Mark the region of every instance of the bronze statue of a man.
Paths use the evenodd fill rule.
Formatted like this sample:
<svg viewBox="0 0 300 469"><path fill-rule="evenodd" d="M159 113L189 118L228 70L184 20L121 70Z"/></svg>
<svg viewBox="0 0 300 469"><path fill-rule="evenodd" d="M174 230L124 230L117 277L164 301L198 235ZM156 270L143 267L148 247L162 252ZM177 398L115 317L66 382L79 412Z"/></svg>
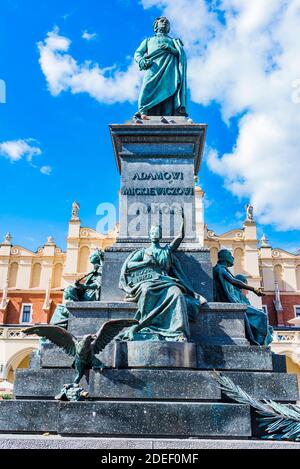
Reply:
<svg viewBox="0 0 300 469"><path fill-rule="evenodd" d="M147 116L173 116L177 115L182 116L187 116L187 87L186 82L187 66L186 55L181 40L172 38L168 35L170 31L170 21L165 17L160 17L155 20L154 25L155 36L145 39L138 48L135 53L135 59L139 66L140 70L146 71L139 99L139 109L138 114L142 119L147 119Z"/></svg>

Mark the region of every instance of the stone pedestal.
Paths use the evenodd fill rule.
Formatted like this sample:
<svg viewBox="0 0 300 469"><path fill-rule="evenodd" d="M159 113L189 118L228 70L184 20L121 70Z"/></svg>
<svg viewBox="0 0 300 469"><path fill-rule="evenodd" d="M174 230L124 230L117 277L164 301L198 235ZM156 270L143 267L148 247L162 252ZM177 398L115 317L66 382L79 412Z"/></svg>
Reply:
<svg viewBox="0 0 300 469"><path fill-rule="evenodd" d="M162 244L170 242L179 234L182 220L181 213L183 208L185 221L185 238L177 254L195 290L209 301L213 301L212 270L209 251L200 244L199 236L196 232L195 185L195 177L199 172L204 148L207 126L203 124L191 124L185 117L173 117L168 124L162 124L159 117L152 117L142 125L133 124L111 125L110 129L117 166L121 176L120 203L120 232L116 244L106 250L103 271L101 301L124 301L124 293L119 288L119 280L121 268L128 255L134 250L147 246L149 242L149 230L152 225L162 225Z"/></svg>
<svg viewBox="0 0 300 469"><path fill-rule="evenodd" d="M110 129L117 166L121 175L120 206L120 232L119 239L130 243L148 239L148 234L151 224L161 224L164 238L172 238L178 234L181 221L180 208L184 208L186 224L186 240L196 241L195 202L195 182L194 177L199 172L205 141L207 125L201 124L190 124L186 118L178 118L171 119L173 123L162 124L159 118L152 118L141 125L131 124L111 125Z"/></svg>
<svg viewBox="0 0 300 469"><path fill-rule="evenodd" d="M54 401L54 397L66 382L72 382L75 373L72 367L72 359L50 344L44 344L39 354L31 362L32 369L17 370L14 390L16 401L0 401L0 432L34 433L49 432L65 435L90 435L125 437L161 437L165 438L204 437L248 438L256 433L256 427L252 425L249 407L230 402L221 392L213 375L213 369L221 371L255 398L295 403L298 398L297 376L284 373L284 368L277 366L269 348L250 346L245 337L243 318L245 310L244 305L231 305L219 303L209 303L201 311L196 322L192 324L192 343L136 342L111 344L98 356L108 368L103 371L91 370L87 381L83 378L81 385L89 391L91 401L75 403L60 403ZM95 303L70 303L70 329L78 338L87 332L94 332L109 318L134 316L136 308L135 303L115 302L110 303L99 302Z"/></svg>
<svg viewBox="0 0 300 469"><path fill-rule="evenodd" d="M38 354L31 358L29 370L17 370L14 392L16 400L0 402L0 433L33 433L50 432L66 436L82 436L160 438L248 438L255 435L257 430L252 420L249 406L235 404L223 395L213 375L213 370L220 370L255 398L295 403L298 398L297 376L285 373L284 363L276 359L269 348L251 346L246 338L244 321L245 305L213 303L212 269L209 251L201 246L195 232L195 210L194 177L199 171L207 126L191 124L184 118L170 119L171 123L163 125L158 118L152 118L143 124L114 125L110 127L117 164L121 174L120 218L121 224L120 236L116 244L105 252L101 301L97 302L68 303L69 317L68 331L78 338L97 331L107 320L134 317L138 305L126 301L124 294L119 288L121 266L132 251L148 245L148 227L155 222L163 225L164 242L170 242L179 232L180 225L179 208L184 207L187 236L176 254L196 291L208 299L208 303L202 307L195 322L191 324L190 342L111 342L99 356L106 369L92 369L80 384L89 392L90 400L85 402L55 402L54 398L64 384L73 381L75 372L72 366L73 360L52 344L44 343ZM138 218L140 222L139 232L131 230Z"/></svg>

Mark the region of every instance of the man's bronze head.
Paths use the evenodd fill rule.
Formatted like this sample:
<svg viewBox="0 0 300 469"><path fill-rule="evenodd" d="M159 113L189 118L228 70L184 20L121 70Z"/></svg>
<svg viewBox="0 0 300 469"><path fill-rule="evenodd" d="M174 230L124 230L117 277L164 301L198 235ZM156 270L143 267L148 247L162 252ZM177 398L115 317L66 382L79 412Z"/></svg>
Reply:
<svg viewBox="0 0 300 469"><path fill-rule="evenodd" d="M154 30L157 34L157 32L168 34L170 31L170 24L169 20L165 17L162 16L155 19L153 26Z"/></svg>
<svg viewBox="0 0 300 469"><path fill-rule="evenodd" d="M223 249L218 252L218 263L231 267L234 265L234 258L232 254L229 250L225 249Z"/></svg>

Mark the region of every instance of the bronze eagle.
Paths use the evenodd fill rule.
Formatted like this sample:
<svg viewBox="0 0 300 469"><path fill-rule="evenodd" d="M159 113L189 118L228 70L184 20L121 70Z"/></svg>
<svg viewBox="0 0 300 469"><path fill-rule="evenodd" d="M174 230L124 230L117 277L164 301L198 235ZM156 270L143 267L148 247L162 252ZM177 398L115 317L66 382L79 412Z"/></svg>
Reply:
<svg viewBox="0 0 300 469"><path fill-rule="evenodd" d="M105 322L96 334L85 335L80 341L76 337L66 330L58 326L46 325L39 325L22 330L25 335L37 335L50 341L62 349L70 356L74 357L74 361L73 366L76 370L76 374L74 384L78 384L87 370L91 369L94 365L101 368L101 363L96 357L123 329L139 323L133 319L118 319Z"/></svg>

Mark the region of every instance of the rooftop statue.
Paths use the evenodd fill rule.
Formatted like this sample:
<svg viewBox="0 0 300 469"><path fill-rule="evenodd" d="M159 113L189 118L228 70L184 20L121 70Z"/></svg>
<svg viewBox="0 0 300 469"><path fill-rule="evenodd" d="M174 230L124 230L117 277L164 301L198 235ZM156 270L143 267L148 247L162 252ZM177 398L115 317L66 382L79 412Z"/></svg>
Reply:
<svg viewBox="0 0 300 469"><path fill-rule="evenodd" d="M246 207L246 211L247 219L245 220L250 221L254 221L254 208L251 204L247 204Z"/></svg>
<svg viewBox="0 0 300 469"><path fill-rule="evenodd" d="M246 277L241 275L233 276L229 270L234 264L234 258L229 250L224 249L219 251L218 256L218 264L213 268L214 286L214 298L216 302L235 303L241 303L247 305L247 309L245 319L246 334L248 339L252 345L261 345L268 346L272 341L272 327L269 326L267 314L261 309L254 308L250 303L246 296L243 294L243 290L253 291L256 295L261 296L263 295L261 288L255 288L249 285L248 285Z"/></svg>
<svg viewBox="0 0 300 469"><path fill-rule="evenodd" d="M139 107L137 115L145 120L149 116L187 116L187 66L186 55L181 40L172 38L168 35L170 31L170 21L165 17L160 17L155 20L154 25L155 36L145 39L136 51L134 56L136 61L139 65L140 70L146 70L142 87L139 98Z"/></svg>
<svg viewBox="0 0 300 469"><path fill-rule="evenodd" d="M180 262L175 253L184 238L184 214L180 234L172 243L162 247L160 241L162 235L160 226L151 226L150 235L151 243L149 247L138 250L130 254L122 267L119 287L127 293L127 299L138 303L138 310L135 318L140 323L133 326L120 336L120 340L187 341L190 336L189 320L194 320L202 304L207 300L196 293L182 269Z"/></svg>

